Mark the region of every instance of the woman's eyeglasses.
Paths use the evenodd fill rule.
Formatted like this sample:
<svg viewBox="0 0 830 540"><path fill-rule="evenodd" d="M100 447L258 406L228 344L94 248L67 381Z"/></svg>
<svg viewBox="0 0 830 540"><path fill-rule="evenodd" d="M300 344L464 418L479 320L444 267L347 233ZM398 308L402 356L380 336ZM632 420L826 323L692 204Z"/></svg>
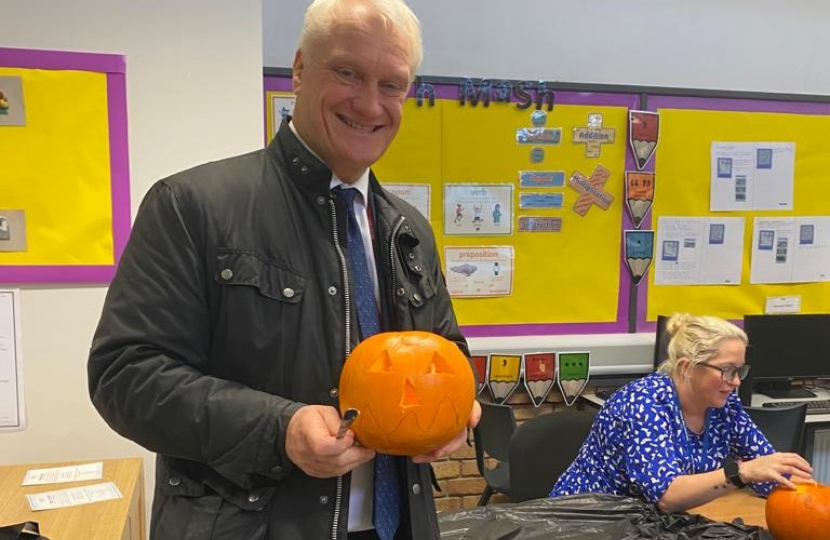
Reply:
<svg viewBox="0 0 830 540"><path fill-rule="evenodd" d="M729 383L733 381L736 374L741 382L747 376L750 370L750 364L745 364L739 367L729 365L725 366L718 366L703 362L699 362L695 365L699 365L711 368L721 372L721 377L724 382Z"/></svg>

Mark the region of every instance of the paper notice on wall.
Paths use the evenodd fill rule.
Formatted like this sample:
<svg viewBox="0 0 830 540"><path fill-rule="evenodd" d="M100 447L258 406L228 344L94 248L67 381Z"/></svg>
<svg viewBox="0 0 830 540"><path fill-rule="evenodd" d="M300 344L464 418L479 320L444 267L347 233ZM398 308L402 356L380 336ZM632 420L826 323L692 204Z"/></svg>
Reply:
<svg viewBox="0 0 830 540"><path fill-rule="evenodd" d="M761 210L793 210L795 143L767 142L713 142L711 148L711 178L710 211Z"/></svg>
<svg viewBox="0 0 830 540"><path fill-rule="evenodd" d="M24 430L26 426L23 387L23 367L20 340L20 301L19 290L2 289L0 293L0 432Z"/></svg>
<svg viewBox="0 0 830 540"><path fill-rule="evenodd" d="M739 285L741 280L744 227L744 218L707 218L659 217L658 223L656 252L654 258L656 285L702 285L706 284L729 285Z"/></svg>

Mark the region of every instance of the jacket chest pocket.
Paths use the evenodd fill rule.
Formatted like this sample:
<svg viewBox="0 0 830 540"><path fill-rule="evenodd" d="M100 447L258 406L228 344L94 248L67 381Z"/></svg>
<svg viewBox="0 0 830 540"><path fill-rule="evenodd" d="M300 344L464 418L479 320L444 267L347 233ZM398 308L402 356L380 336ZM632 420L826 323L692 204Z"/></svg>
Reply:
<svg viewBox="0 0 830 540"><path fill-rule="evenodd" d="M216 351L250 359L246 364L254 370L258 359L265 362L288 352L303 324L302 316L304 299L308 294L309 279L295 271L251 252L227 250L218 252L213 273L214 280L218 287L217 304L213 306L216 339L213 344L224 351Z"/></svg>
<svg viewBox="0 0 830 540"><path fill-rule="evenodd" d="M301 300L307 284L306 278L292 270L278 265L250 252L221 252L217 257L217 261L214 278L218 284L228 286L245 286L254 288L264 297L290 304L298 304Z"/></svg>

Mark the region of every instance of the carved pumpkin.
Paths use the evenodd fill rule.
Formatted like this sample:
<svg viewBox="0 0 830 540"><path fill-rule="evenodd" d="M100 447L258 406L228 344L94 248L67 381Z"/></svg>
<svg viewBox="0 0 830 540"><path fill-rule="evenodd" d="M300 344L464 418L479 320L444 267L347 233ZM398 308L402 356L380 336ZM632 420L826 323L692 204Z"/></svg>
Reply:
<svg viewBox="0 0 830 540"><path fill-rule="evenodd" d="M400 455L418 455L427 453L446 444L466 427L475 395L475 384L472 370L466 357L453 342L432 333L416 331L379 333L360 343L347 359L341 374L339 392L341 413L352 407L361 412L351 427L360 443L381 453Z"/></svg>
<svg viewBox="0 0 830 540"><path fill-rule="evenodd" d="M765 514L768 528L777 540L827 540L830 536L830 486L818 484L798 483L796 491L783 487L778 487L772 491L767 500L765 508Z"/></svg>

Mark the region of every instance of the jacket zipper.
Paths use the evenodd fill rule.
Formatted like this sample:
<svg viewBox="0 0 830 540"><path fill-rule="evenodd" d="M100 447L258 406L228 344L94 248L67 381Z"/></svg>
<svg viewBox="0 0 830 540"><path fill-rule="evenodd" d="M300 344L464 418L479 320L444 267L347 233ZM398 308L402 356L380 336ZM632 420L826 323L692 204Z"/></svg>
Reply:
<svg viewBox="0 0 830 540"><path fill-rule="evenodd" d="M342 285L344 293L345 305L345 344L346 358L351 353L351 313L349 279L346 258L339 241L339 234L335 201L331 194L329 197L329 203L332 221L332 230L334 243L340 263L341 269ZM337 477L336 482L336 491L334 512L331 533L331 540L337 540L338 534L337 534L340 518L343 490L343 475Z"/></svg>
<svg viewBox="0 0 830 540"><path fill-rule="evenodd" d="M393 227L390 242L390 263L391 271L390 275L391 277L390 281L391 285L391 306L398 306L395 299L396 295L396 266L397 268L396 259L396 242L399 231L406 219L406 217L401 215Z"/></svg>

